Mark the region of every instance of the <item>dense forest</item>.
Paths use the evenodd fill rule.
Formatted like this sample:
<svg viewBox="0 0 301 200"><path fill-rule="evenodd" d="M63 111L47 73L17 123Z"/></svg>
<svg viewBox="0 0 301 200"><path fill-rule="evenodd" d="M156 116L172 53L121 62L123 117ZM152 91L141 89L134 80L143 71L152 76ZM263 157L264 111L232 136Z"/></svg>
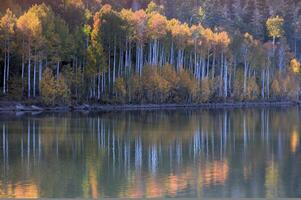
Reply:
<svg viewBox="0 0 301 200"><path fill-rule="evenodd" d="M201 103L206 102L268 100L295 100L299 98L300 84L301 32L301 3L297 0L161 0L154 1L139 0L1 0L0 9L0 69L1 99L9 99L41 102L48 105L59 104L71 104L87 102L110 103Z"/></svg>

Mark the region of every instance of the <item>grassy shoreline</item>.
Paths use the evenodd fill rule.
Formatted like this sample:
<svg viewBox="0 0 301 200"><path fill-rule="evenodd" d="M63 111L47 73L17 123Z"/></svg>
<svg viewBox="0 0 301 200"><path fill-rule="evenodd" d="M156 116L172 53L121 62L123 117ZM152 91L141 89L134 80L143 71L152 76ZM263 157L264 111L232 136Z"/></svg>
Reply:
<svg viewBox="0 0 301 200"><path fill-rule="evenodd" d="M183 109L206 109L241 108L264 107L275 107L292 106L296 106L301 104L301 102L297 101L264 101L242 102L218 102L195 104L113 104L90 104L74 105L68 106L66 105L50 106L31 104L24 102L18 102L0 101L0 112L20 112L18 111L27 112L32 112L41 111L39 112L48 111L70 112L83 111L110 111L143 110L160 110Z"/></svg>

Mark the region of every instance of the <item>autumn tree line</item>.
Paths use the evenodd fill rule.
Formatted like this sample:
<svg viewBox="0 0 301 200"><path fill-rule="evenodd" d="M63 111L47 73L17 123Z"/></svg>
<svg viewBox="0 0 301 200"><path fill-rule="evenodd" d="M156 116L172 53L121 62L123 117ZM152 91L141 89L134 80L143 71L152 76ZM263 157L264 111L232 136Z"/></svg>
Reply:
<svg viewBox="0 0 301 200"><path fill-rule="evenodd" d="M242 28L230 29L227 23L222 26L212 26L208 23L211 10L204 4L198 8L188 21L166 16L166 8L163 3L159 4L150 1L144 9L116 8L112 5L98 3L93 7L85 7L80 0L72 2L76 9L71 18L56 12L50 4L44 3L31 5L28 9L14 12L9 8L0 16L0 49L1 57L0 64L1 68L2 98L22 100L34 100L49 104L64 104L88 102L109 103L198 103L223 101L284 100L295 100L299 98L300 82L299 78L300 68L297 54L297 24L294 43L286 34L285 19L282 15L270 15L264 22L264 29L267 33L267 39L259 36L260 30L254 32L246 31ZM64 9L75 9L67 3Z"/></svg>

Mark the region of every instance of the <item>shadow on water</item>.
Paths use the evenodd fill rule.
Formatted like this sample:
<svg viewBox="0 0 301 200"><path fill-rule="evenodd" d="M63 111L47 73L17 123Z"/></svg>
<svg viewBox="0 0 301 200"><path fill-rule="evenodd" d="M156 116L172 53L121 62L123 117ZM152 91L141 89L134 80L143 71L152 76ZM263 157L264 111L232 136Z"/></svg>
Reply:
<svg viewBox="0 0 301 200"><path fill-rule="evenodd" d="M113 112L109 113L38 113L34 114L18 113L14 115L1 115L0 129L2 133L0 148L1 152L0 159L0 197L30 198L41 197L81 197L88 198L111 197L301 197L300 169L301 165L300 140L300 111L295 107L289 108L266 108L222 110L205 110L201 111L191 110Z"/></svg>

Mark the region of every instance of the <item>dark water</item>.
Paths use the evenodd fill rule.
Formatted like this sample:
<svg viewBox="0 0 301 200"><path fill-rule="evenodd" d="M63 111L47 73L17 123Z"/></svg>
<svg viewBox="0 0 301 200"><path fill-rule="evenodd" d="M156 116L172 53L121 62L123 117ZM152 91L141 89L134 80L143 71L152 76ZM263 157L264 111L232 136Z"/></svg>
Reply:
<svg viewBox="0 0 301 200"><path fill-rule="evenodd" d="M79 113L51 114L0 114L0 197L80 197L89 198L112 197L301 197L301 159L300 136L300 113L297 107L287 108L251 109L188 111L181 110L175 111L144 111L84 114Z"/></svg>

